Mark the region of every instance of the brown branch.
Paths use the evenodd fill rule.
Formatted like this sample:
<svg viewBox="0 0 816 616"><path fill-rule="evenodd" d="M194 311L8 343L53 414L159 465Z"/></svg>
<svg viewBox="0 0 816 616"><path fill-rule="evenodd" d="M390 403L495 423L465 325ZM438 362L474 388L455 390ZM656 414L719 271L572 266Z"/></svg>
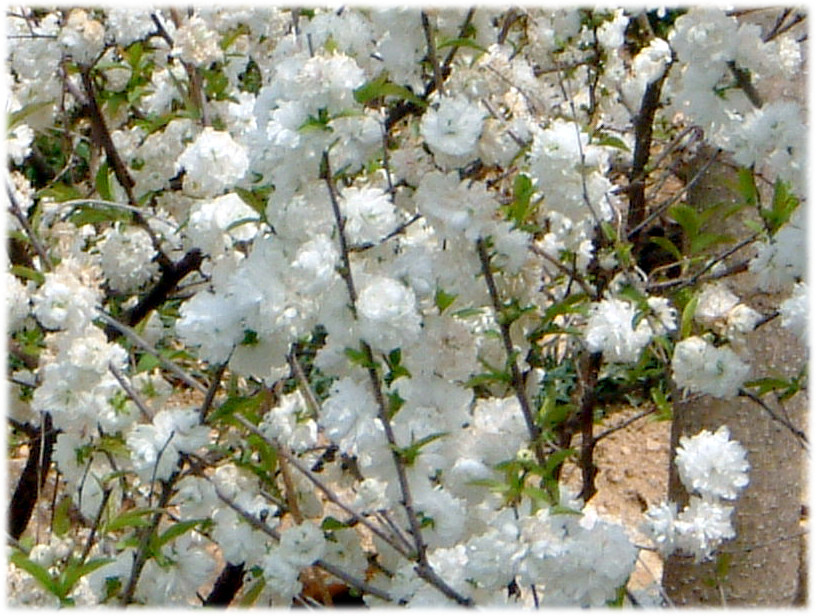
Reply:
<svg viewBox="0 0 816 616"><path fill-rule="evenodd" d="M647 85L635 123L635 147L632 166L629 176L629 211L627 224L630 230L636 227L644 220L646 214L645 184L648 173L646 169L650 155L654 120L659 104L663 84L669 69L665 69L661 76Z"/></svg>
<svg viewBox="0 0 816 616"><path fill-rule="evenodd" d="M27 461L12 497L9 509L9 534L15 539L19 539L27 527L32 515L41 490L44 485L51 463L52 453L58 431L53 428L50 413L42 413L42 423L38 430L38 435L29 445L29 452Z"/></svg>
<svg viewBox="0 0 816 616"><path fill-rule="evenodd" d="M516 352L513 344L509 325L503 318L503 307L491 269L490 258L483 238L479 238L476 243L477 250L481 265L481 269L487 285L489 294L499 327L506 357L506 361L511 373L511 383L516 397L519 403L537 461L542 466L545 461L545 456L540 439L541 431L535 420L527 395L523 377L516 361Z"/></svg>

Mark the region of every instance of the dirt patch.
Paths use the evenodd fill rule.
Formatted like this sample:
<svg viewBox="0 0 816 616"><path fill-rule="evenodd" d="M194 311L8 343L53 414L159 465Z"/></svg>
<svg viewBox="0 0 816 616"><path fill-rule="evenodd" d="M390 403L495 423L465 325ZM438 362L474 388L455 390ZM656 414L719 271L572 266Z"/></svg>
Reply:
<svg viewBox="0 0 816 616"><path fill-rule="evenodd" d="M664 500L667 494L671 422L667 421L656 421L653 416L648 415L634 421L624 428L614 431L599 441L594 452L594 459L599 471L596 480L597 493L590 502L602 517L617 518L632 532L631 537L639 545L649 545L649 541L638 529L647 508ZM642 589L660 581L662 570L662 559L653 552L641 550L636 569L630 580L629 588L633 590ZM612 414L596 427L596 435L634 419L643 409L629 408ZM575 465L566 465L563 478L568 485L579 489L581 480L580 471Z"/></svg>

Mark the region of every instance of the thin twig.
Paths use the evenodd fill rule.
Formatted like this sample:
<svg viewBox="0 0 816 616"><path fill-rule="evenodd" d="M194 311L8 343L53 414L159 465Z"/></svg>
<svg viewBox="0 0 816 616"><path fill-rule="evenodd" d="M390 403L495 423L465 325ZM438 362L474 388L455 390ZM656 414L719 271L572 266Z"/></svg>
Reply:
<svg viewBox="0 0 816 616"><path fill-rule="evenodd" d="M344 280L347 288L350 300L350 307L353 315L356 317L356 312L357 294L351 272L351 267L349 255L349 248L344 230L346 221L341 211L335 186L332 177L328 151L324 151L321 166L321 176L327 186L334 216L338 231L338 240L340 244L342 262L343 262L340 273Z"/></svg>
<svg viewBox="0 0 816 616"><path fill-rule="evenodd" d="M607 437L616 432L627 427L633 423L656 412L657 408L653 405L652 407L640 412L617 425L611 427L601 432L593 438L596 443L602 439Z"/></svg>
<svg viewBox="0 0 816 616"><path fill-rule="evenodd" d="M9 212L16 218L27 234L44 267L48 270L53 270L53 264L46 250L31 226L26 215L22 211L11 186L7 182L7 192L9 200Z"/></svg>
<svg viewBox="0 0 816 616"><path fill-rule="evenodd" d="M173 493L173 484L179 473L175 472L166 482L162 482L162 494L156 510L149 525L143 529L139 545L135 554L131 573L120 601L122 606L127 606L132 602L136 587L144 567L149 557L151 538L156 531L166 508Z"/></svg>
<svg viewBox="0 0 816 616"><path fill-rule="evenodd" d="M97 314L101 319L114 328L122 333L141 348L157 358L162 366L190 386L204 394L207 394L207 388L174 363L166 358L154 347L144 339L130 327L121 323L100 309L97 309Z"/></svg>
<svg viewBox="0 0 816 616"><path fill-rule="evenodd" d="M153 416L150 410L138 394L133 388L126 378L112 362L110 362L108 368L111 373L130 398L143 414L149 421L153 421Z"/></svg>
<svg viewBox="0 0 816 616"><path fill-rule="evenodd" d="M349 586L357 589L364 593L371 594L387 601L392 601L391 596L386 592L379 589L356 577L349 574L344 570L319 558L314 564L343 581ZM264 522L245 510L222 492L212 479L205 476L214 488L217 497L246 521L254 528L279 542L281 534Z"/></svg>
<svg viewBox="0 0 816 616"><path fill-rule="evenodd" d="M795 426L786 418L781 417L764 401L756 394L742 387L739 391L739 396L748 398L758 405L775 421L779 423L789 430L796 438L799 443L805 450L809 450L809 442L806 434L800 429Z"/></svg>
<svg viewBox="0 0 816 616"><path fill-rule="evenodd" d="M433 32L430 25L428 16L425 11L421 11L420 16L423 29L425 36L428 51L427 58L432 67L435 89L440 95L444 96L443 84L443 80L440 67L437 59L436 48Z"/></svg>
<svg viewBox="0 0 816 616"><path fill-rule="evenodd" d="M329 501L341 508L357 522L363 525L405 557L410 559L411 553L371 522L363 515L359 513L349 506L331 489L327 486L298 459L288 448L277 442L270 439L260 430L239 413L233 415L242 425L261 438L277 452L279 456L301 473L323 493Z"/></svg>
<svg viewBox="0 0 816 616"><path fill-rule="evenodd" d="M479 238L476 243L477 250L481 265L481 269L487 285L489 294L500 330L505 352L507 364L511 372L511 383L520 406L538 463L544 465L545 457L540 440L540 428L536 425L533 414L527 395L523 377L516 361L516 352L513 344L509 325L501 316L503 312L503 307L491 269L490 258L483 238Z"/></svg>

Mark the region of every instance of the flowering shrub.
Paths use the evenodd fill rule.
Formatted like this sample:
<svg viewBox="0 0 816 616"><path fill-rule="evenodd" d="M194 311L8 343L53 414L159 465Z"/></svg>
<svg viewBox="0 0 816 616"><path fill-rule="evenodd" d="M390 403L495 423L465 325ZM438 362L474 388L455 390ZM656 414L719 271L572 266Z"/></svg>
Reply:
<svg viewBox="0 0 816 616"><path fill-rule="evenodd" d="M774 317L805 340L807 284L804 280L804 111L792 101L758 104L756 85L779 73L793 79L802 61L799 42L781 27L769 35L719 9L639 11L571 9L64 9L8 9L7 187L11 257L6 279L11 444L31 439L34 493L53 477L55 490L50 528L24 535L33 507L18 489L11 504L10 597L15 604L276 605L330 600L338 583L368 605L595 606L620 602L640 549L686 552L704 560L734 534L731 503L748 483L749 459L725 428L682 440L676 463L693 499L679 514L676 502L652 506L643 519L654 545L635 546L630 529L593 511L595 423L627 400L665 411L673 395L757 396L743 336ZM694 155L703 138L740 164L740 210L753 215L732 238L708 229L715 207L698 211L665 185L677 162ZM746 269L761 290L783 294L776 314L758 313L726 286L730 275ZM560 479L569 461L582 471L577 490ZM735 268L735 246L752 252Z"/></svg>

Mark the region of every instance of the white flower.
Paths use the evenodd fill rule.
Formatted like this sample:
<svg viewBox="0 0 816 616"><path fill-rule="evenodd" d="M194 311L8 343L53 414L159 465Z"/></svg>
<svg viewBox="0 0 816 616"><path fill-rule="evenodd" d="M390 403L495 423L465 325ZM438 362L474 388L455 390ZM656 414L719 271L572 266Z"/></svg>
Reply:
<svg viewBox="0 0 816 616"><path fill-rule="evenodd" d="M145 9L137 9L133 7L111 7L107 11L106 25L108 32L112 34L117 43L123 47L127 47L135 41L144 38L155 30L155 25L150 17L150 12Z"/></svg>
<svg viewBox="0 0 816 616"><path fill-rule="evenodd" d="M183 189L188 195L196 197L213 197L232 186L245 175L249 167L249 159L246 148L232 139L229 133L206 127L193 142L186 147L176 163L177 171L184 170Z"/></svg>
<svg viewBox="0 0 816 616"><path fill-rule="evenodd" d="M300 391L281 397L280 403L266 413L259 427L262 432L269 438L285 444L296 452L301 452L317 444L317 426L313 419L298 418L305 412L305 403Z"/></svg>
<svg viewBox="0 0 816 616"><path fill-rule="evenodd" d="M137 471L146 480L156 479L167 480L175 469L179 454L192 452L209 442L209 428L199 423L200 417L195 409L177 409L175 410L164 410L156 414L151 424L136 425L127 436L126 441L131 451L131 458Z"/></svg>
<svg viewBox="0 0 816 616"><path fill-rule="evenodd" d="M376 243L397 227L398 221L395 209L387 194L378 188L368 187L359 188L351 187L344 191L341 201L341 208L346 217L345 230L351 243Z"/></svg>
<svg viewBox="0 0 816 616"><path fill-rule="evenodd" d="M487 191L482 183L472 183L461 181L457 172L452 172L446 175L434 170L434 172L423 175L414 197L417 207L421 213L429 218L438 233L443 236L455 237L463 235L469 240L476 240L481 234L486 225L491 222L491 217L499 205Z"/></svg>
<svg viewBox="0 0 816 616"><path fill-rule="evenodd" d="M677 548L683 552L693 555L696 562L708 560L719 545L725 540L733 538L736 534L731 522L734 507L722 505L718 502L692 496L688 505L678 516L675 526L677 532L676 539Z"/></svg>
<svg viewBox="0 0 816 616"><path fill-rule="evenodd" d="M675 526L677 517L677 507L676 503L663 502L662 504L652 506L645 512L645 518L642 528L650 537L660 553L664 556L668 556L674 552L676 548L676 530Z"/></svg>
<svg viewBox="0 0 816 616"><path fill-rule="evenodd" d="M750 465L747 460L747 451L736 441L730 440L730 432L726 426L721 426L714 434L705 429L693 437L681 437L675 460L681 480L688 490L699 494L705 498L721 498L731 500L736 499L739 493L749 482L748 472Z"/></svg>
<svg viewBox="0 0 816 616"><path fill-rule="evenodd" d="M782 326L789 330L800 338L803 344L807 344L808 336L808 285L804 282L800 282L795 285L792 295L786 300L781 303L780 312L782 319Z"/></svg>
<svg viewBox="0 0 816 616"><path fill-rule="evenodd" d="M32 296L34 315L46 329L82 329L95 316L94 312L101 298L101 292L93 280L94 272L82 267L78 262L71 258L65 258L53 271L45 273L45 282Z"/></svg>
<svg viewBox="0 0 816 616"><path fill-rule="evenodd" d="M176 323L176 331L186 344L200 347L200 358L215 363L222 363L228 359L232 350L244 338L244 328L242 322L242 315L236 310L233 302L225 295L201 291L183 304L180 311L181 317Z"/></svg>
<svg viewBox="0 0 816 616"><path fill-rule="evenodd" d="M491 590L496 590L507 587L513 580L517 572L523 549L518 540L518 530L514 533L501 532L495 529L490 529L487 533L471 538L466 545L468 558L466 568L468 578L472 579L481 586Z"/></svg>
<svg viewBox="0 0 816 616"><path fill-rule="evenodd" d="M5 272L5 307L7 311L7 328L10 333L15 332L22 328L29 313L30 305L30 301L26 286L22 284L18 278L9 272Z"/></svg>
<svg viewBox="0 0 816 616"><path fill-rule="evenodd" d="M285 558L286 554L282 548L276 546L271 549L261 562L264 577L268 585L284 604L289 604L294 596L300 592L302 585L299 579L300 573L299 568L295 567Z"/></svg>
<svg viewBox="0 0 816 616"><path fill-rule="evenodd" d="M311 522L307 521L289 528L282 532L280 538L280 548L282 557L292 566L299 569L309 566L324 555L326 550L326 540L322 530Z"/></svg>
<svg viewBox="0 0 816 616"><path fill-rule="evenodd" d="M215 256L222 254L230 248L234 242L251 240L258 233L258 214L235 193L228 193L217 198L197 203L192 207L186 230L186 236L191 246L201 248L204 254Z"/></svg>
<svg viewBox="0 0 816 616"><path fill-rule="evenodd" d="M741 361L734 351L726 347L715 347L701 337L695 336L683 340L676 345L672 361L673 378L678 386L692 392L707 394L720 398L730 398L736 396L750 373L750 366Z"/></svg>
<svg viewBox="0 0 816 616"><path fill-rule="evenodd" d="M298 288L304 293L310 294L326 290L337 277L336 265L339 258L339 254L335 243L326 234L320 234L300 246L292 263Z"/></svg>
<svg viewBox="0 0 816 616"><path fill-rule="evenodd" d="M208 27L206 23L201 17L194 15L177 29L173 39L173 48L170 55L178 57L183 61L198 66L208 67L211 63L223 59L224 54L219 45L219 34Z"/></svg>
<svg viewBox="0 0 816 616"><path fill-rule="evenodd" d="M156 251L147 232L143 229L133 226L124 227L117 225L105 230L100 248L101 265L109 286L115 290L124 292L135 291L155 276L158 271L158 264L152 261Z"/></svg>
<svg viewBox="0 0 816 616"><path fill-rule="evenodd" d="M99 22L89 18L88 13L81 9L73 9L59 35L59 41L78 64L89 65L101 54L104 47L105 37L105 27Z"/></svg>
<svg viewBox="0 0 816 616"><path fill-rule="evenodd" d="M34 132L28 124L23 123L8 129L8 135L6 141L7 154L13 160L16 165L21 165L25 159L31 152L31 144L34 138Z"/></svg>
<svg viewBox="0 0 816 616"><path fill-rule="evenodd" d="M355 507L363 513L369 513L388 508L389 502L386 496L386 490L388 486L386 482L373 478L366 478L357 485Z"/></svg>
<svg viewBox="0 0 816 616"><path fill-rule="evenodd" d="M326 436L338 445L343 451L355 453L361 441L361 436L363 441L379 431L379 422L376 421L377 411L376 404L366 385L355 383L351 378L343 378L333 384L331 391L331 395L323 404L318 423L324 427Z"/></svg>
<svg viewBox="0 0 816 616"><path fill-rule="evenodd" d="M359 293L357 307L360 320L360 330L363 337L376 350L387 352L413 342L419 334L421 326L421 318L417 311L416 299L412 289L391 278L380 276L370 276Z"/></svg>
<svg viewBox="0 0 816 616"><path fill-rule="evenodd" d="M751 308L739 302L739 298L721 283L712 283L704 286L698 297L698 303L695 313L695 318L703 324L730 338L752 331L761 318L760 314Z"/></svg>
<svg viewBox="0 0 816 616"><path fill-rule="evenodd" d="M630 302L618 299L606 299L593 305L591 315L587 323L585 334L585 340L590 351L595 352L602 351L605 360L612 362L633 362L637 361L643 348L650 342L653 333L647 318L641 318L636 328L634 324L637 314L636 307Z"/></svg>
<svg viewBox="0 0 816 616"><path fill-rule="evenodd" d="M462 96L450 97L441 97L438 109L428 109L423 116L420 129L422 135L432 150L453 156L465 156L473 153L482 131L484 117L484 113L477 105L470 102Z"/></svg>

